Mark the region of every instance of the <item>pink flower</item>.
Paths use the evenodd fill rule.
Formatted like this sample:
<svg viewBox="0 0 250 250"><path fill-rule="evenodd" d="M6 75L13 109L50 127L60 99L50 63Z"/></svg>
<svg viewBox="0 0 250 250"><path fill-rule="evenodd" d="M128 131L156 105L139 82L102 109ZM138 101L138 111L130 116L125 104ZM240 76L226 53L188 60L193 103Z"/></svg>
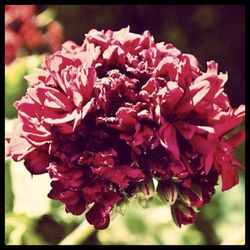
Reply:
<svg viewBox="0 0 250 250"><path fill-rule="evenodd" d="M212 199L220 175L222 179L222 191L229 189L238 183L238 174L234 166L241 166L233 157L233 152L239 144L244 141L244 131L240 132L227 140L225 136L242 122L245 114L244 105L233 109L224 90L224 85L227 80L227 74L218 73L218 64L213 61L208 62L206 73L200 70L198 60L192 55L182 53L171 44L155 43L153 38L147 30L141 35L130 32L129 27L116 31L89 31L81 47L70 40L64 43L61 50L45 58L44 66L36 74L25 77L31 83L25 96L14 104L18 112L17 130L13 136L7 139L9 146L9 155L16 161L24 160L25 167L33 174L49 173L51 180L51 190L48 196L65 204L66 211L79 216L85 211L88 222L98 229L105 229L110 224L110 215L114 206L126 199L142 193L147 197L151 196L147 180L157 179L158 183L156 190L163 201L171 206L173 217L178 225L194 223L196 216L196 212Z"/></svg>
<svg viewBox="0 0 250 250"><path fill-rule="evenodd" d="M31 44L38 41L36 32L38 31L34 28L34 18L32 21L35 11L35 5L6 5L5 8L5 64L9 64L15 59L18 52L23 45L24 41L23 42L23 33L27 37L27 30L29 34L29 39L26 40ZM24 33L19 32L23 29ZM30 27L32 28L30 31ZM35 29L35 33L34 30Z"/></svg>

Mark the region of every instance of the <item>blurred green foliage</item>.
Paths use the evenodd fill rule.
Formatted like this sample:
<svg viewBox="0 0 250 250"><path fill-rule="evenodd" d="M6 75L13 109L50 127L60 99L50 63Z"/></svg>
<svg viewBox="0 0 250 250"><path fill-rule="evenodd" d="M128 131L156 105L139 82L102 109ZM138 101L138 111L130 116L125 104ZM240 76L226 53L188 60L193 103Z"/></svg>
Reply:
<svg viewBox="0 0 250 250"><path fill-rule="evenodd" d="M13 102L20 99L25 93L28 86L27 82L24 78L25 75L32 73L34 69L39 67L41 65L43 56L41 55L34 55L30 56L20 57L7 66L5 66L5 117L8 118L15 118L17 115L16 109L13 106Z"/></svg>
<svg viewBox="0 0 250 250"><path fill-rule="evenodd" d="M9 212L13 210L14 196L12 188L11 176L10 169L10 165L11 161L9 160L5 160L5 213Z"/></svg>
<svg viewBox="0 0 250 250"><path fill-rule="evenodd" d="M229 71L229 80L226 85L226 91L229 95L232 105L237 106L245 102L244 81L244 30L244 6L204 5L187 6L167 5L158 6L148 5L71 5L38 5L38 11L50 10L48 16L52 13L63 25L65 33L65 40L69 39L81 44L84 38L84 34L93 28L100 29L118 29L130 25L132 32L141 33L147 29L154 35L156 41L169 41L182 51L196 55L204 68L207 60L214 59L219 62L220 71ZM240 178L239 185L226 192L220 192L220 182L217 187L217 191L211 202L202 209L194 225L184 226L180 229L176 227L171 217L170 208L164 204L155 196L150 200L147 208L142 208L136 199L119 208L124 215L116 212L112 215L112 220L108 229L101 231L94 231L87 240L83 240L80 244L133 244L137 245L142 244L191 245L208 244L244 244L245 198L245 175L244 170L239 170ZM73 231L84 220L84 216L75 216L66 213L62 204L48 199L49 209L41 212L39 216L31 215L28 208L39 206L39 204L34 204L34 195L40 196L39 191L35 194L25 185L15 169L15 163L8 160L5 164L5 242L9 245L52 245L57 244ZM18 58L11 64L5 68L5 118L16 118L16 112L12 105L13 101L21 98L28 86L23 76L32 72L37 67L41 65L44 55L27 55ZM238 147L235 153L236 159L245 164L245 142ZM24 210L20 211L18 202L21 195L27 196ZM41 188L48 189L49 182L45 181ZM241 124L237 129L242 129L245 124ZM33 181L29 175L26 180Z"/></svg>
<svg viewBox="0 0 250 250"><path fill-rule="evenodd" d="M23 214L19 214L7 213L5 216L5 242L9 244L10 245L42 245L46 243L41 237L40 235L35 232L34 228L37 222L36 220L32 219L27 216Z"/></svg>
<svg viewBox="0 0 250 250"><path fill-rule="evenodd" d="M13 106L13 102L21 98L24 94L26 90L27 86L26 80L22 77L27 74L27 70L26 65L23 58L19 58L19 59L13 62L12 64L5 68L5 116L8 118L13 118L17 116L16 110Z"/></svg>

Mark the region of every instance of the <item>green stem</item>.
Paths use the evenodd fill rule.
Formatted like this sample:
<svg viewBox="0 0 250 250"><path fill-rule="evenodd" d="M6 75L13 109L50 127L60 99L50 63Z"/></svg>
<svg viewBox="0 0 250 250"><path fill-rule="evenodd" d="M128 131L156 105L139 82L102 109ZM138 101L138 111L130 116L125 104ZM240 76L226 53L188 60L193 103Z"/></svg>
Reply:
<svg viewBox="0 0 250 250"><path fill-rule="evenodd" d="M96 229L85 220L76 228L76 229L67 236L62 241L57 244L60 245L78 245L85 241L95 230Z"/></svg>

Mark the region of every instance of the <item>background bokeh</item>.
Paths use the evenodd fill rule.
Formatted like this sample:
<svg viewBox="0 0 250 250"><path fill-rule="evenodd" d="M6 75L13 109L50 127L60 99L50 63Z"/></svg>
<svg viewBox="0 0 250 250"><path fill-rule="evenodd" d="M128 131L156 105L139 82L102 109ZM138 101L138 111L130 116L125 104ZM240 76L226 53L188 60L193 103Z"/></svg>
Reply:
<svg viewBox="0 0 250 250"><path fill-rule="evenodd" d="M243 5L119 5L36 5L36 15L40 16L41 30L54 20L58 20L63 29L63 41L72 40L79 44L83 41L85 33L94 28L99 30L106 29L118 30L129 25L132 32L141 33L145 30L149 30L157 43L163 41L172 43L183 52L194 54L198 59L202 67L206 70L206 61L213 59L219 63L219 71L228 72L229 79L225 86L225 90L231 101L231 105L235 107L245 103L245 9ZM194 225L184 226L180 229L175 226L171 218L170 209L156 198L151 201L147 208L143 208L136 200L129 203L124 215L115 214L108 229L90 233L86 239L78 240L78 244L164 244L168 245L203 244L245 244L245 171L239 170L240 178L239 185L224 193L220 192L220 182L211 203L203 207ZM83 216L74 216L65 213L63 206L58 203L47 198L47 194L50 188L48 176L44 175L31 177L21 163L17 163L7 160L5 166L5 236L6 244L29 245L35 244L42 245L58 244L83 221ZM5 101L6 135L13 133L16 113L12 106L12 102L22 96L27 87L27 83L23 80L23 76L31 72L40 65L45 54L51 52L45 48L37 48L30 50L24 49L16 55L16 59L5 67ZM237 149L236 157L240 162L245 163L245 143ZM238 129L245 127L242 123Z"/></svg>

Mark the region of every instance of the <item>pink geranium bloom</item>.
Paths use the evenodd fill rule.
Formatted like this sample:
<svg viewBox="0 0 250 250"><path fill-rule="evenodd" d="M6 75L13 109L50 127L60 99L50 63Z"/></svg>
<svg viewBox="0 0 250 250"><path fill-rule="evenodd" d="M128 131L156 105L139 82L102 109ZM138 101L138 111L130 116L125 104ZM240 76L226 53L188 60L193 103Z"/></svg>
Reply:
<svg viewBox="0 0 250 250"><path fill-rule="evenodd" d="M197 59L192 55L183 53L171 44L155 43L150 33L146 30L142 35L129 32L129 27L117 31L104 31L90 30L80 46L71 41L64 42L61 50L45 58L44 66L35 74L26 77L30 84L25 96L13 104L18 112L17 130L7 141L9 145L8 155L17 161L24 160L25 167L33 174L49 173L51 180L51 190L48 195L51 199L58 200L65 204L66 211L78 216L86 210L86 220L98 229L105 229L110 224L110 215L115 205L119 206L126 198L135 196L148 198L154 188L152 178L158 179L156 191L163 201L171 206L172 215L178 226L195 222L197 210L210 201L220 176L222 180L222 191L229 189L239 182L236 167L242 167L233 157L233 152L244 139L244 130L227 139L225 135L244 121L245 107L232 108L224 89L228 74L218 73L218 64L213 61L208 62L206 72L202 72Z"/></svg>

